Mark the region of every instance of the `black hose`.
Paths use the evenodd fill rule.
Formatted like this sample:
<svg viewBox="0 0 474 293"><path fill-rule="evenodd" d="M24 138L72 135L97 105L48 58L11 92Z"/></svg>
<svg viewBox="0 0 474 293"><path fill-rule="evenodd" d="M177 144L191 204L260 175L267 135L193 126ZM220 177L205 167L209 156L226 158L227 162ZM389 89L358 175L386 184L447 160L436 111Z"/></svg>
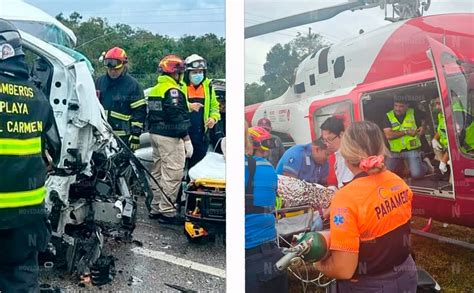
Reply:
<svg viewBox="0 0 474 293"><path fill-rule="evenodd" d="M158 182L154 177L142 163L135 155L133 152L123 140L117 135L112 131L113 137L117 140L124 150L125 150L129 153L131 158L138 168L140 168L145 171L146 174L150 177L151 177L160 190L164 197L173 208L177 211L177 209L168 196L163 190L159 183Z"/></svg>

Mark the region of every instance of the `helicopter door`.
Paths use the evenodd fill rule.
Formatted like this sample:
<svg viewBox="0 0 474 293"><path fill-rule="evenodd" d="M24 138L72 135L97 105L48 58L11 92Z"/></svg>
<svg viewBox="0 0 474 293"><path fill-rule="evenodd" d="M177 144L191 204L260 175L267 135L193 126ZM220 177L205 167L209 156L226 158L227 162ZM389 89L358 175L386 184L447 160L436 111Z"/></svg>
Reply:
<svg viewBox="0 0 474 293"><path fill-rule="evenodd" d="M474 197L473 191L474 185L474 79L474 64L463 60L456 55L451 49L434 39L427 37L431 48L426 52L432 63L436 77L447 129L448 149L451 162L451 170L452 180L456 197Z"/></svg>

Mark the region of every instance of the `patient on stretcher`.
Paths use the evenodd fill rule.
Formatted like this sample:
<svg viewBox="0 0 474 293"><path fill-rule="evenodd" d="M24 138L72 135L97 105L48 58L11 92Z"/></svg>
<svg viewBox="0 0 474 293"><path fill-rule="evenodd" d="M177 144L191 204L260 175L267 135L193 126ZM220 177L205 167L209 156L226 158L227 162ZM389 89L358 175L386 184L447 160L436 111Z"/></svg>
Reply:
<svg viewBox="0 0 474 293"><path fill-rule="evenodd" d="M278 187L277 194L281 197L283 202L282 207L286 208L306 205L310 205L314 210L324 209L328 209L335 191L331 189L316 183L311 183L292 177L282 175L278 175Z"/></svg>

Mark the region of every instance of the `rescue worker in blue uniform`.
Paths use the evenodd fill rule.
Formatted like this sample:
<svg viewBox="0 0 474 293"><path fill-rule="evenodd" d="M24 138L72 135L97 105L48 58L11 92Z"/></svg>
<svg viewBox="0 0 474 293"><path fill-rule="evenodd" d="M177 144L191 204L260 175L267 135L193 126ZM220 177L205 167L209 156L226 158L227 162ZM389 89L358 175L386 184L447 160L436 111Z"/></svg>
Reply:
<svg viewBox="0 0 474 293"><path fill-rule="evenodd" d="M217 100L215 91L212 86L211 81L207 76L207 63L204 58L196 54L192 54L185 59L186 67L186 71L183 77L183 82L182 91L186 93L187 98L191 112L190 117L191 125L189 129L189 134L194 148L193 156L189 159L188 164L189 169L203 159L208 150L210 141L209 132L220 119L219 104Z"/></svg>
<svg viewBox="0 0 474 293"><path fill-rule="evenodd" d="M44 94L30 81L20 36L17 29L9 22L0 18L0 167L2 173L0 177L0 292L35 292L39 291L38 280L38 251L43 251L46 247L51 235L51 230L47 217L44 202L46 194L45 183L47 171L47 157L45 153L45 148L55 164L59 160L61 149L61 143L55 122L52 108Z"/></svg>
<svg viewBox="0 0 474 293"><path fill-rule="evenodd" d="M246 188L245 203L245 272L246 292L288 292L288 281L286 272L279 272L274 265L283 255L276 243L277 234L275 224L276 221L273 212L275 208L277 186L278 180L276 172L270 162L265 159L268 154L268 150L272 147L273 143L271 134L261 127L255 127L247 129L252 147L252 154L247 155L245 159L245 184Z"/></svg>
<svg viewBox="0 0 474 293"><path fill-rule="evenodd" d="M301 145L296 145L287 150L281 158L277 166L276 171L278 175L283 175L293 177L311 183L325 184L329 173L329 165L327 161L328 157L327 145L320 139L315 139L312 143Z"/></svg>
<svg viewBox="0 0 474 293"><path fill-rule="evenodd" d="M107 119L115 134L119 136L133 151L140 147L139 137L144 128L144 122L146 118L146 102L143 91L139 83L128 72L128 58L126 53L122 48L114 47L105 54L103 62L107 69L107 73L99 77L96 82L96 88L98 97L106 112Z"/></svg>

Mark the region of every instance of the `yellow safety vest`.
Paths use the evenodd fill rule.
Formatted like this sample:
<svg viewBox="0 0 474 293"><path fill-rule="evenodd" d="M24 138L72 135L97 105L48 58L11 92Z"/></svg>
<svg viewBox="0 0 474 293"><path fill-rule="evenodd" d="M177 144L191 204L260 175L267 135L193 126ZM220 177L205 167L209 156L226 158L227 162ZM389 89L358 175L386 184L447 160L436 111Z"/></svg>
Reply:
<svg viewBox="0 0 474 293"><path fill-rule="evenodd" d="M394 131L417 130L417 127L413 108L409 108L406 113L404 120L401 124L396 117L393 110L386 114L390 122L392 127L391 129ZM405 135L398 138L388 140L390 147L390 151L395 152L400 152L404 150L412 150L417 149L421 147L421 142L418 136Z"/></svg>
<svg viewBox="0 0 474 293"><path fill-rule="evenodd" d="M439 141L441 145L443 148L447 148L447 146L448 140L447 142L446 126L444 116L442 112L441 112L439 113L438 114L438 121L437 132L440 138Z"/></svg>
<svg viewBox="0 0 474 293"><path fill-rule="evenodd" d="M204 123L206 123L209 117L214 119L216 122L220 120L219 102L217 101L217 97L214 90L212 88L210 79L206 78L202 83L204 90L204 116L203 114ZM181 88L181 90L186 94L186 98L189 99L187 86L184 82Z"/></svg>
<svg viewBox="0 0 474 293"><path fill-rule="evenodd" d="M461 150L466 153L471 151L474 150L474 122L473 120L465 129L465 134L464 141L461 146ZM468 113L463 106L459 101L456 101L453 105L453 112L461 112L465 114L466 115L468 115Z"/></svg>

